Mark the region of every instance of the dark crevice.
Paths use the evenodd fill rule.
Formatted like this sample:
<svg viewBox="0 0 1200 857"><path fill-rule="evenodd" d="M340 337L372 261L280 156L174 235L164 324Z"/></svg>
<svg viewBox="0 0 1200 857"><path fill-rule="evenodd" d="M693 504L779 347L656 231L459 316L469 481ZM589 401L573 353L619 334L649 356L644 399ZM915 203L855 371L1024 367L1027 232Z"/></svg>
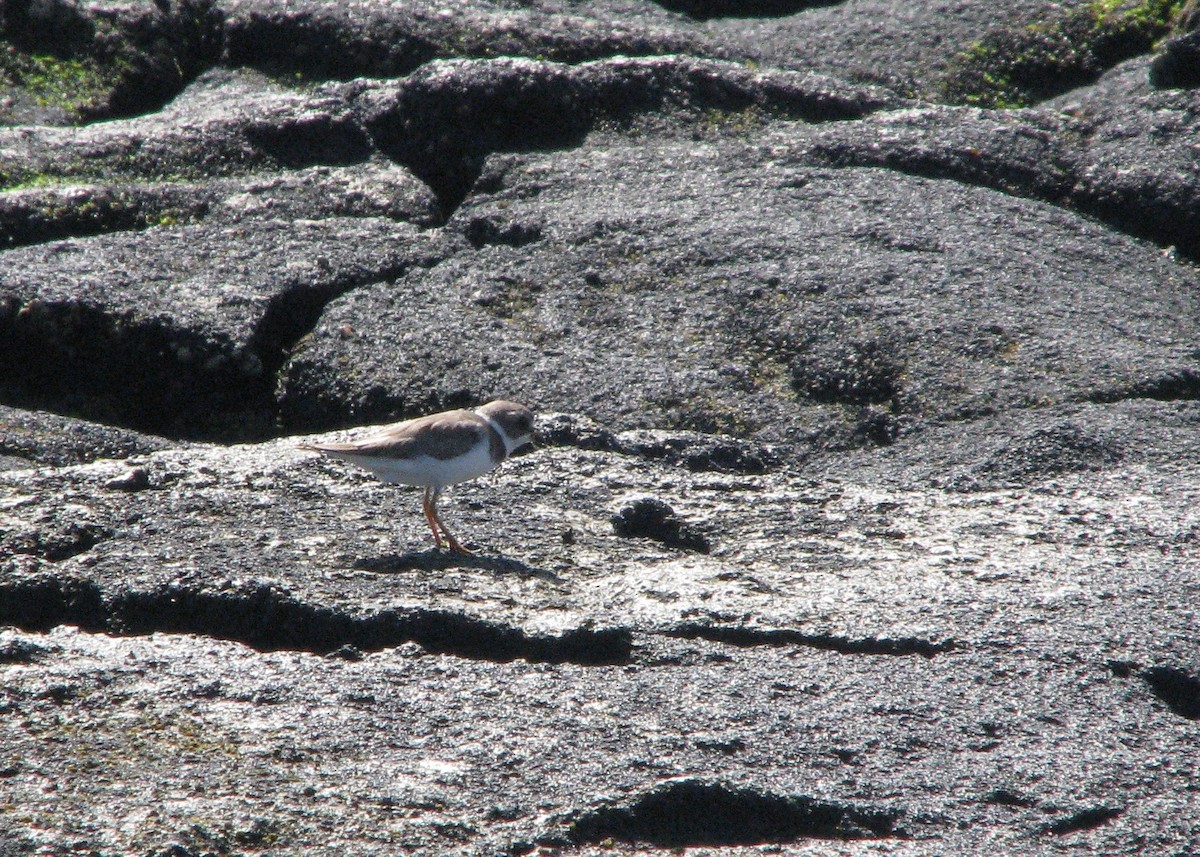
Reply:
<svg viewBox="0 0 1200 857"><path fill-rule="evenodd" d="M1123 234L1151 242L1161 247L1174 247L1180 256L1194 262L1200 262L1200 232L1196 231L1194 212L1187 203L1176 203L1147 187L1143 192L1114 193L1111 189L1092 186L1078 176L1076 167L1068 163L1037 164L1025 167L976 148L939 152L882 147L862 148L836 144L817 144L809 152L815 165L837 167L879 167L919 178L954 181L965 185L995 190L1015 197L1031 199L1093 217Z"/></svg>
<svg viewBox="0 0 1200 857"><path fill-rule="evenodd" d="M1095 391L1086 396L1086 401L1098 404L1106 404L1133 399L1149 399L1161 401L1200 401L1200 371L1188 368L1183 368L1158 377L1150 378L1119 388Z"/></svg>
<svg viewBox="0 0 1200 857"><path fill-rule="evenodd" d="M240 433L252 436L266 432L271 418L258 399L256 362L230 343L210 340L197 332L178 328L163 319L113 315L101 306L74 302L0 302L0 402L30 409L47 410L166 437L202 437L222 434L232 422L251 422ZM182 359L180 355L204 355L202 360Z"/></svg>
<svg viewBox="0 0 1200 857"><path fill-rule="evenodd" d="M731 436L699 432L660 432L632 431L618 434L612 438L611 451L648 460L681 465L694 472L714 472L748 474L762 474L779 466L780 456L776 450L764 444Z"/></svg>
<svg viewBox="0 0 1200 857"><path fill-rule="evenodd" d="M1128 190L1116 190L1108 185L1097 186L1079 182L1067 199L1070 208L1095 218L1120 233L1153 243L1160 247L1173 248L1178 256L1194 264L1200 264L1200 231L1197 227L1194 186L1181 193L1166 193L1158 183L1161 177L1156 176L1140 188ZM1046 197L1045 202L1057 204L1061 201Z"/></svg>
<svg viewBox="0 0 1200 857"><path fill-rule="evenodd" d="M1115 659L1111 659L1106 662L1106 665L1112 674L1119 678L1128 678L1134 673L1138 666L1136 662L1127 660Z"/></svg>
<svg viewBox="0 0 1200 857"><path fill-rule="evenodd" d="M169 319L112 315L105 308L73 302L21 302L0 299L0 402L29 409L46 410L167 438L237 442L259 440L277 435L276 377L298 341L312 331L330 302L363 285L398 278L415 265L434 265L433 256L406 260L318 283L296 282L278 292L268 303L245 347L216 336L175 326Z"/></svg>
<svg viewBox="0 0 1200 857"><path fill-rule="evenodd" d="M1200 86L1200 29L1190 28L1186 22L1180 21L1180 30L1183 34L1169 40L1161 46L1150 66L1149 77L1151 85L1158 89L1175 89L1194 88ZM1196 16L1200 10L1192 3L1190 16Z"/></svg>
<svg viewBox="0 0 1200 857"><path fill-rule="evenodd" d="M11 583L0 586L0 625L11 625L30 632L46 632L60 625L73 625L90 632L101 632L107 630L108 611L100 590L93 582L72 578L40 577L16 583Z"/></svg>
<svg viewBox="0 0 1200 857"><path fill-rule="evenodd" d="M579 147L589 132L600 126L629 127L648 115L660 122L711 123L714 116L742 116L748 110L814 122L860 118L889 104L863 93L839 93L810 88L785 75L766 78L740 66L716 61L651 58L644 62L610 66L598 63L588 66L552 62L524 63L509 59L483 60L425 74L418 69L396 90L388 102L371 106L362 122L375 148L410 170L431 188L448 218L482 177L486 158L498 152L546 151Z"/></svg>
<svg viewBox="0 0 1200 857"><path fill-rule="evenodd" d="M587 418L575 414L552 413L539 415L535 441L538 446L572 447L584 450L608 452L685 467L692 472L712 472L756 475L766 473L778 467L781 461L780 451L767 444L722 434L693 431L634 430L616 433Z"/></svg>
<svg viewBox="0 0 1200 857"><path fill-rule="evenodd" d="M289 169L301 169L314 166L348 166L366 161L372 152L371 143L364 130L353 120L316 111L276 122L253 122L245 129L246 139Z"/></svg>
<svg viewBox="0 0 1200 857"><path fill-rule="evenodd" d="M984 803L1005 806L1028 808L1036 806L1036 801L1005 788L996 788L981 798Z"/></svg>
<svg viewBox="0 0 1200 857"><path fill-rule="evenodd" d="M877 167L920 178L954 181L965 185L988 188L1012 195L1060 203L1074 186L1066 165L1058 164L1052 172L1044 170L1041 164L1025 167L976 148L964 147L958 150L930 151L915 147L909 148L899 145L893 147L852 144L817 143L808 153L815 165L844 168L857 167Z"/></svg>
<svg viewBox="0 0 1200 857"><path fill-rule="evenodd" d="M1180 716L1192 720L1200 720L1200 679L1178 668L1161 666L1147 669L1141 672L1140 676L1148 685L1153 694L1165 704L1171 711Z"/></svg>
<svg viewBox="0 0 1200 857"><path fill-rule="evenodd" d="M211 203L205 192L195 187L186 193L144 193L134 190L103 186L88 188L83 198L71 189L0 195L0 248L18 247L64 239L143 229L165 222L193 221L202 219L210 211Z"/></svg>
<svg viewBox="0 0 1200 857"><path fill-rule="evenodd" d="M326 8L316 7L309 14L275 15L270 8L247 8L226 22L224 30L224 64L233 67L244 66L282 77L293 78L298 75L309 81L348 80L359 77L390 78L407 75L445 52L445 48L433 39L422 36L404 22L389 23L383 19L353 22L344 7L330 3Z"/></svg>
<svg viewBox="0 0 1200 857"><path fill-rule="evenodd" d="M44 632L60 625L76 625L87 631L138 636L157 632L193 634L239 642L261 651L299 651L327 654L349 647L368 653L413 642L434 653L498 662L522 659L532 662L595 665L626 664L631 658L632 636L624 629L596 630L580 627L557 636L528 634L520 629L446 611L421 609L391 610L360 616L302 602L264 583L215 592L171 584L144 591L122 591L108 595L90 581L46 577L0 586L0 625L12 625L29 632Z"/></svg>
<svg viewBox="0 0 1200 857"><path fill-rule="evenodd" d="M577 83L566 71L534 78L516 70L508 75L497 73L475 82L468 70L463 79L417 79L400 89L389 108L368 119L364 126L379 151L403 165L432 189L446 217L458 208L482 173L485 159L494 152L557 149L579 146L592 124Z"/></svg>
<svg viewBox="0 0 1200 857"><path fill-rule="evenodd" d="M380 268L322 283L296 283L274 296L267 305L250 340L250 347L262 363L262 382L254 392L256 399L274 408L274 395L277 376L299 341L313 331L330 303L352 291L371 284L397 279L414 267L429 266L437 261L432 257L416 259L408 259Z"/></svg>
<svg viewBox="0 0 1200 857"><path fill-rule="evenodd" d="M127 9L84 10L83 4L35 2L16 0L0 5L0 31L11 48L8 63L19 87L28 86L35 100L61 100L71 118L89 121L135 116L154 111L172 99L199 74L219 62L225 16L212 0L164 0L151 4L131 4ZM67 63L89 72L78 93L41 92L45 82L41 73L48 62L53 71Z"/></svg>
<svg viewBox="0 0 1200 857"><path fill-rule="evenodd" d="M802 796L777 795L755 789L687 779L661 785L626 804L605 806L580 814L570 826L566 836L571 843L590 843L616 840L669 848L748 845L792 842L806 838L845 839L904 837L904 833L896 828L899 813L864 809Z"/></svg>
<svg viewBox="0 0 1200 857"><path fill-rule="evenodd" d="M1123 809L1108 807L1095 807L1082 810L1071 815L1049 823L1043 827L1043 832L1060 835L1092 829L1118 817L1123 813Z"/></svg>
<svg viewBox="0 0 1200 857"><path fill-rule="evenodd" d="M134 20L127 33L131 48L115 59L127 69L103 109L85 118L93 119L138 116L158 110L176 96L199 75L219 62L223 36L224 14L212 0L173 0L154 4L171 12L159 19L147 16Z"/></svg>
<svg viewBox="0 0 1200 857"><path fill-rule="evenodd" d="M589 112L586 95L568 66L541 64L533 71L524 67L481 63L463 67L457 74L424 76L418 71L398 90L392 103L365 120L364 126L377 150L403 165L432 189L446 218L456 211L481 175L487 158L493 153L565 149L579 146L596 119Z"/></svg>
<svg viewBox="0 0 1200 857"><path fill-rule="evenodd" d="M957 649L959 644L952 640L937 642L919 638L851 638L829 634L812 634L789 629L759 629L742 627L714 626L690 623L676 626L663 632L668 636L686 639L702 639L742 647L796 645L848 654L885 655L920 655L928 658Z"/></svg>
<svg viewBox="0 0 1200 857"><path fill-rule="evenodd" d="M769 18L793 15L809 9L841 4L842 0L656 0L659 6L672 11L678 12L696 20L705 21L717 18L731 17L742 18Z"/></svg>
<svg viewBox="0 0 1200 857"><path fill-rule="evenodd" d="M7 664L31 664L40 660L54 650L52 647L42 646L27 640L13 639L0 644L0 665Z"/></svg>
<svg viewBox="0 0 1200 857"><path fill-rule="evenodd" d="M504 555L475 554L463 555L430 548L422 551L359 557L353 564L354 568L381 574L405 573L413 570L432 571L443 571L455 568L469 568L495 575L509 575L525 579L535 578L559 585L563 581L552 572ZM518 450L514 455L523 454Z"/></svg>
<svg viewBox="0 0 1200 857"><path fill-rule="evenodd" d="M494 217L475 216L469 219L464 229L464 235L473 248L479 249L485 246L498 246L521 247L541 240L543 233L542 224L520 222L512 223L504 222Z"/></svg>

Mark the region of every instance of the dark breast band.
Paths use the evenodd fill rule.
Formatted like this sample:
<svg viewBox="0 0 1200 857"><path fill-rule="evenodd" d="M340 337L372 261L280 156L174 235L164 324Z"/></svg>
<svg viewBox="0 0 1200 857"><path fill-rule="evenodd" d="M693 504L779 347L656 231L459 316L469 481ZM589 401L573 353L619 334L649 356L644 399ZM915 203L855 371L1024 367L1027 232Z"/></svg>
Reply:
<svg viewBox="0 0 1200 857"><path fill-rule="evenodd" d="M487 428L489 440L489 452L492 461L498 464L506 459L507 455L507 448L503 438L491 421L485 419L484 422Z"/></svg>

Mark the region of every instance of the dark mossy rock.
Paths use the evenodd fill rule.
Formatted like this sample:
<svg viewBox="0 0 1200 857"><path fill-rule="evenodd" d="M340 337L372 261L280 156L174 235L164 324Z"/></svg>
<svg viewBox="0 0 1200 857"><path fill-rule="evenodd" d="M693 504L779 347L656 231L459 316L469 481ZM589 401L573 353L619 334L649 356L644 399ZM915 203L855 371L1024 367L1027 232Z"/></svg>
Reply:
<svg viewBox="0 0 1200 857"><path fill-rule="evenodd" d="M1163 89L1195 87L1200 86L1200 30L1193 30L1185 35L1169 40L1155 57L1150 67L1150 82L1156 87Z"/></svg>

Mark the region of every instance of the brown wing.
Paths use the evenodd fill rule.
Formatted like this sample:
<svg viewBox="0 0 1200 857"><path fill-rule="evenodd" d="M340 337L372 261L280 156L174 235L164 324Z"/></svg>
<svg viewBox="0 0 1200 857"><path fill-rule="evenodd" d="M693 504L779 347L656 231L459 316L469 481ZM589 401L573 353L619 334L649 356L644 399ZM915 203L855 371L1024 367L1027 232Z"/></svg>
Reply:
<svg viewBox="0 0 1200 857"><path fill-rule="evenodd" d="M374 457L405 458L424 454L440 460L448 459L465 453L487 433L487 424L478 415L466 410L457 410L427 416L393 425L360 440L344 443L308 444L302 448L333 454L351 454Z"/></svg>

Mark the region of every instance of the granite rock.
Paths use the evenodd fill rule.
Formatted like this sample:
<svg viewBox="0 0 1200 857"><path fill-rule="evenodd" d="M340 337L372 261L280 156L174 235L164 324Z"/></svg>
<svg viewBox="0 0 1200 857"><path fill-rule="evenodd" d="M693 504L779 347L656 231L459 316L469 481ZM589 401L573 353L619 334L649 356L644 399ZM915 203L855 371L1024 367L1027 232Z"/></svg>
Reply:
<svg viewBox="0 0 1200 857"><path fill-rule="evenodd" d="M1200 695L1200 519L1199 94L1186 72L1193 3L977 2L634 0L319 3L306 0L41 1L0 4L0 821L0 854L661 854L665 850L923 855L996 853L1193 854L1200 846L1194 762ZM435 550L412 491L296 448L300 441L503 396L538 412L534 448L446 494L442 514L473 554ZM995 108L1012 91L1026 107Z"/></svg>

